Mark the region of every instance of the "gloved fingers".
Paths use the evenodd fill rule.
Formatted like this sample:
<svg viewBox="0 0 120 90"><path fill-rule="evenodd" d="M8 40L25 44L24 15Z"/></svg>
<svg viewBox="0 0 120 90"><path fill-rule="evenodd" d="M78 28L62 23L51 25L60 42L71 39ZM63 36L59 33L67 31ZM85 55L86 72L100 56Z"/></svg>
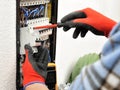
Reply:
<svg viewBox="0 0 120 90"><path fill-rule="evenodd" d="M64 23L60 23L58 24L59 25L59 27L63 27L63 30L66 31L70 30L71 28L76 28L73 34L73 38L77 38L79 34L81 35L81 37L85 37L86 33L88 32L88 30L90 30L91 29L90 26L84 23L80 23L80 22L73 22L73 21L69 21ZM80 34L81 33L81 34Z"/></svg>
<svg viewBox="0 0 120 90"><path fill-rule="evenodd" d="M64 22L73 20L79 18L86 18L86 14L85 13L80 11L75 11L77 12L73 12L65 16L61 19L61 22L64 23Z"/></svg>
<svg viewBox="0 0 120 90"><path fill-rule="evenodd" d="M81 29L81 35L80 33L81 37L85 37L86 33L87 35L88 30L86 29Z"/></svg>
<svg viewBox="0 0 120 90"><path fill-rule="evenodd" d="M43 63L46 65L47 68L49 57L49 52L47 48L45 51Z"/></svg>
<svg viewBox="0 0 120 90"><path fill-rule="evenodd" d="M69 30L70 29L72 28L65 26L64 25L63 29L65 32Z"/></svg>
<svg viewBox="0 0 120 90"><path fill-rule="evenodd" d="M27 43L24 47L26 51L27 50L29 54L33 54L33 52L32 47L28 44Z"/></svg>
<svg viewBox="0 0 120 90"><path fill-rule="evenodd" d="M89 25L89 20L85 19L76 19L72 21L74 23L74 27L85 28L83 29L88 30L97 35L104 35L104 32L102 32L93 27L94 26ZM70 24L70 26L71 26L71 25ZM86 31L86 33L87 33L87 32ZM84 36L84 35L83 34L83 36Z"/></svg>
<svg viewBox="0 0 120 90"><path fill-rule="evenodd" d="M28 60L32 60L33 62L33 51L30 45L28 44L27 43L24 47L25 51L25 59L23 63L23 65L27 66L25 64L28 62L30 61Z"/></svg>
<svg viewBox="0 0 120 90"><path fill-rule="evenodd" d="M74 20L68 21L64 23L60 23L59 26L59 27L63 27L63 30L66 31L70 30L72 28L76 28L74 34L73 33L73 38L77 38L78 36L78 34L80 34L79 30L80 31L81 30L81 37L84 37L88 31L89 30L95 34L99 35L103 35L104 33L97 30L95 28L88 24L86 23L90 23L86 20L88 19L76 19Z"/></svg>
<svg viewBox="0 0 120 90"><path fill-rule="evenodd" d="M92 26L87 23L79 23L79 25L77 26L82 27L85 29L90 31L96 35L104 35L104 32L98 30ZM87 33L87 32L86 31L86 33Z"/></svg>
<svg viewBox="0 0 120 90"><path fill-rule="evenodd" d="M30 67L28 66L30 62L34 61L33 58L32 54L33 56L33 51L30 45L28 44L27 44L24 46L25 50L25 60L22 65L22 69L25 69L22 71L26 70L28 70L26 69Z"/></svg>
<svg viewBox="0 0 120 90"><path fill-rule="evenodd" d="M81 32L80 28L76 28L73 34L73 38L76 39L80 33Z"/></svg>
<svg viewBox="0 0 120 90"><path fill-rule="evenodd" d="M48 64L49 54L48 49L44 48L44 50L40 58L41 59L43 64L47 65Z"/></svg>
<svg viewBox="0 0 120 90"><path fill-rule="evenodd" d="M75 39L78 37L79 33L81 37L85 37L85 36L88 31L88 30L82 27L77 27L74 32L73 34L73 38L75 38Z"/></svg>
<svg viewBox="0 0 120 90"><path fill-rule="evenodd" d="M49 53L47 49L45 48L43 48L41 52L41 54L36 63L37 67L43 69L41 70L46 70L47 68L49 56Z"/></svg>
<svg viewBox="0 0 120 90"><path fill-rule="evenodd" d="M60 23L59 22L58 27L63 27L63 30L66 31L67 31L72 28L77 26L75 22L74 24L73 21L68 21L64 23Z"/></svg>
<svg viewBox="0 0 120 90"><path fill-rule="evenodd" d="M45 60L49 61L48 60L49 54L47 49L42 47L43 46L40 46L38 51L39 55L38 61L42 63L44 63Z"/></svg>
<svg viewBox="0 0 120 90"><path fill-rule="evenodd" d="M65 23L59 23L57 24L58 28L64 27L63 28L64 31L68 31L70 29L69 24Z"/></svg>

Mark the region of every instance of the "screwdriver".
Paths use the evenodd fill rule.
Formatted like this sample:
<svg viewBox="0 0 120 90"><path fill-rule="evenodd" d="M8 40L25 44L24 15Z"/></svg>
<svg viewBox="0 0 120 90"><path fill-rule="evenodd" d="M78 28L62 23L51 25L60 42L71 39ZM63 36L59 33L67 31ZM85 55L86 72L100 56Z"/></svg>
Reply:
<svg viewBox="0 0 120 90"><path fill-rule="evenodd" d="M41 26L33 27L33 29L42 29L45 28L43 29L47 28L51 28L62 27L64 25L62 23L58 23L56 24L45 25Z"/></svg>

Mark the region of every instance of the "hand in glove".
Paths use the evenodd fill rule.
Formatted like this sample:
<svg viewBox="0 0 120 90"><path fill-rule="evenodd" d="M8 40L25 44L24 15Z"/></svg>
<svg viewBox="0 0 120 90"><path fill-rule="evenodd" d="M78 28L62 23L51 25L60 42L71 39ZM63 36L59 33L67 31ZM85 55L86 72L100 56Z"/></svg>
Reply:
<svg viewBox="0 0 120 90"><path fill-rule="evenodd" d="M23 86L25 87L32 84L37 83L45 84L45 80L47 75L47 68L49 53L48 55L48 50L44 48L41 46L38 47L38 52L35 56L33 53L33 50L32 49L29 45L25 45L25 52L26 56L25 61L23 64L22 71L23 69Z"/></svg>
<svg viewBox="0 0 120 90"><path fill-rule="evenodd" d="M73 33L73 38L77 38L80 33L82 38L83 37L84 37L88 31L89 30L96 35L100 35L104 36L102 35L108 36L109 34L109 33L113 27L116 23L116 22L105 16L94 10L90 8L87 8L85 9L73 12L65 16L61 19L61 25L60 23L59 27L63 27L63 30L66 31L67 31L72 28L75 28L74 35Z"/></svg>

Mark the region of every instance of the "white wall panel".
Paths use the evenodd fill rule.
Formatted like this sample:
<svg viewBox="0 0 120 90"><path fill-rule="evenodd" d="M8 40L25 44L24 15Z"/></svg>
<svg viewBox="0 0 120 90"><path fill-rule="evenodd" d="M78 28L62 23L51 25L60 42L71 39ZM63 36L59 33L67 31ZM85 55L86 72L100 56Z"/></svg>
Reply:
<svg viewBox="0 0 120 90"><path fill-rule="evenodd" d="M0 3L0 90L16 90L16 1L14 0L1 0Z"/></svg>

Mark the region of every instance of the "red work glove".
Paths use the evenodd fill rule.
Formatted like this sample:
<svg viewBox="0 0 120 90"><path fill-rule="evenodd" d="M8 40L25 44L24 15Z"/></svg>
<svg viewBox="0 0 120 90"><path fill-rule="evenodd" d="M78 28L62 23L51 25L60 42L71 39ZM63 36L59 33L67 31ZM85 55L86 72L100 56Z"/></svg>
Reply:
<svg viewBox="0 0 120 90"><path fill-rule="evenodd" d="M29 45L25 45L25 52L26 56L25 61L23 64L22 70L23 72L23 86L25 87L32 84L36 83L45 84L45 80L47 75L47 68L49 53L48 55L48 50L42 47L43 46L38 47L38 52L35 56L33 53L33 50L32 49Z"/></svg>
<svg viewBox="0 0 120 90"><path fill-rule="evenodd" d="M81 33L81 37L84 37L88 31L89 30L96 35L103 35L101 36L105 35L106 37L110 34L109 33L113 27L116 23L116 22L105 16L94 10L90 8L87 8L85 9L73 12L65 16L61 19L61 23L57 26L59 27L63 27L64 32L65 31L67 31L71 28L76 28L73 35L73 38L77 38L80 33Z"/></svg>

